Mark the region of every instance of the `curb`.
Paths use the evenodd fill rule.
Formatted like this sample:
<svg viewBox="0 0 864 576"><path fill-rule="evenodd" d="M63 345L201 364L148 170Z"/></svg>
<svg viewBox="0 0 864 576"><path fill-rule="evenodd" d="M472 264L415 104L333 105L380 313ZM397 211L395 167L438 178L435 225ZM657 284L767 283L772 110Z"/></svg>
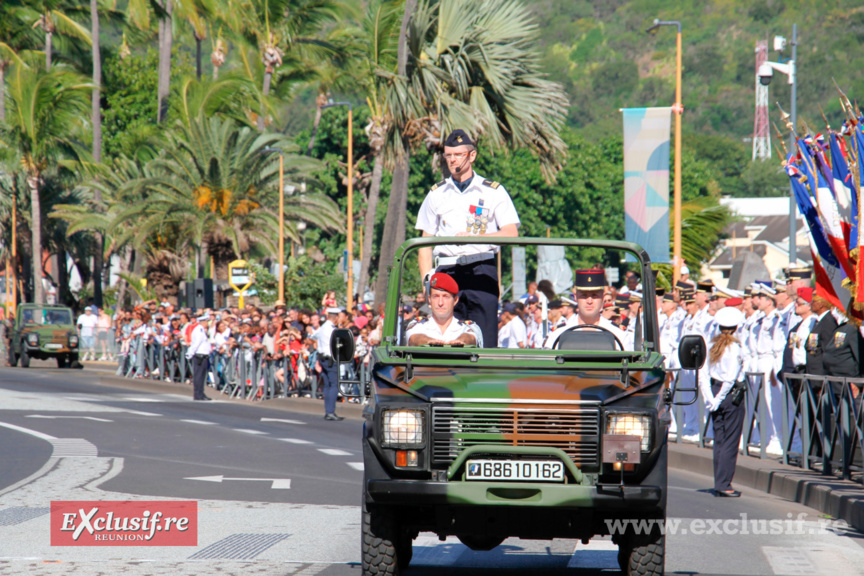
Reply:
<svg viewBox="0 0 864 576"><path fill-rule="evenodd" d="M864 529L864 490L859 483L842 480L832 476L824 476L817 472L785 465L771 459L763 460L739 454L733 483L796 502L830 516L835 519L842 520L859 531ZM692 445L669 442L669 467L693 472L713 478L713 455L711 450Z"/></svg>

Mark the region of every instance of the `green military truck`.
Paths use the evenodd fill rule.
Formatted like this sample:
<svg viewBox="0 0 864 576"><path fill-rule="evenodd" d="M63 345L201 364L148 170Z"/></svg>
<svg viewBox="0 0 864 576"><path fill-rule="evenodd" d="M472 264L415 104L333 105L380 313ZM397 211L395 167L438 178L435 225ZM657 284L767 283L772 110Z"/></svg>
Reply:
<svg viewBox="0 0 864 576"><path fill-rule="evenodd" d="M359 383L369 391L363 431L364 476L362 498L362 570L364 575L396 575L412 561L412 541L421 532L433 532L442 539L453 535L472 550L492 550L507 538L536 539L571 538L585 543L597 536L610 536L619 549L618 561L625 574L660 575L664 570L667 487L667 433L673 394L667 389L664 357L660 352L653 276L647 254L636 244L565 239L495 238L504 259L505 279L511 246L522 246L529 262L542 245L563 246L567 262L619 262L625 254L639 264L645 297L633 349L628 351L609 330L575 330L554 349L515 349L433 346L410 347L399 342L396 320L401 301L417 292L416 249L424 245L490 242L456 237L411 239L398 250L390 275L382 342L374 351L368 381ZM334 357L346 362L353 355L353 339L347 330L339 330L330 341ZM705 347L688 341L683 347L696 363Z"/></svg>
<svg viewBox="0 0 864 576"><path fill-rule="evenodd" d="M22 304L17 307L16 315L7 329L8 343L8 361L10 366L16 366L20 359L21 367L29 368L31 359L43 359L56 358L58 368L63 368L78 364L79 352L79 339L72 310L68 307L36 304Z"/></svg>

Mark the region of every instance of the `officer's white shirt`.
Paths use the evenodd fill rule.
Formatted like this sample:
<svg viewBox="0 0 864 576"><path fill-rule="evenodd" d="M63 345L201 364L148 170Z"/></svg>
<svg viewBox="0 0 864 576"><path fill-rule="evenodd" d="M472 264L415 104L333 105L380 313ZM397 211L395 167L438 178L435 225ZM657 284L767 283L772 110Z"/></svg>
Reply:
<svg viewBox="0 0 864 576"><path fill-rule="evenodd" d="M456 340L464 334L469 333L474 335L476 339L476 346L483 347L482 332L480 328L476 323L469 321L463 321L456 318L452 317L449 323L443 331L433 318L428 318L414 322L408 329L406 333L406 339L410 340L411 337L416 334L421 334L433 339L448 342Z"/></svg>
<svg viewBox="0 0 864 576"><path fill-rule="evenodd" d="M795 331L790 333L788 346L792 347L792 357L793 365L797 367L806 364L806 346L807 340L817 321L816 315L812 314L805 319L802 320Z"/></svg>
<svg viewBox="0 0 864 576"><path fill-rule="evenodd" d="M782 368L782 357L784 348L786 343L780 323L781 317L776 309L770 312L755 324L751 333L752 337L753 351L757 358L772 358L774 374L778 374Z"/></svg>
<svg viewBox="0 0 864 576"><path fill-rule="evenodd" d="M744 360L742 348L738 343L732 343L725 350L718 363L706 362L700 372L699 385L706 405L710 407L712 403L718 406L726 396L737 381L742 380L744 375ZM722 383L722 387L716 396L712 393L711 378Z"/></svg>
<svg viewBox="0 0 864 576"><path fill-rule="evenodd" d="M677 367L677 357L676 352L680 341L683 322L683 318L676 314L677 310L667 317L665 314L661 313L659 322L660 326L660 352L666 357L667 363L667 368L673 368Z"/></svg>
<svg viewBox="0 0 864 576"><path fill-rule="evenodd" d="M321 325L315 335L317 346L318 355L329 358L331 357L330 342L331 336L335 328L333 322L328 319Z"/></svg>
<svg viewBox="0 0 864 576"><path fill-rule="evenodd" d="M511 199L505 188L499 184L485 179L475 172L470 182L464 192L460 191L451 177L432 187L423 202L419 211L415 228L423 231L432 236L454 236L460 232L469 232L473 235L495 233L508 224L521 224L518 215ZM479 254L498 251L498 247L493 245L474 244L472 245L445 245L435 246L433 252L435 256L456 256L472 254Z"/></svg>
<svg viewBox="0 0 864 576"><path fill-rule="evenodd" d="M201 324L197 324L191 331L191 341L186 353L186 357L191 359L195 354L204 354L209 355L212 349L210 342L207 336L207 332Z"/></svg>
<svg viewBox="0 0 864 576"><path fill-rule="evenodd" d="M795 302L793 301L784 308L778 311L781 318L781 326L785 338L788 338L790 331L801 319L794 314Z"/></svg>

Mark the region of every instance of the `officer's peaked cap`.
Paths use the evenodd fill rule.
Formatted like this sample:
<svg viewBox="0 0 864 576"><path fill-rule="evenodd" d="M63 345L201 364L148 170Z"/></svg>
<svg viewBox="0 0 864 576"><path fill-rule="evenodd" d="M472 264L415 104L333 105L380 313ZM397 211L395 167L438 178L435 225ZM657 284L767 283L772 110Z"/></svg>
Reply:
<svg viewBox="0 0 864 576"><path fill-rule="evenodd" d="M462 129L453 130L443 144L447 147L455 147L467 145L474 146L475 144L469 135Z"/></svg>

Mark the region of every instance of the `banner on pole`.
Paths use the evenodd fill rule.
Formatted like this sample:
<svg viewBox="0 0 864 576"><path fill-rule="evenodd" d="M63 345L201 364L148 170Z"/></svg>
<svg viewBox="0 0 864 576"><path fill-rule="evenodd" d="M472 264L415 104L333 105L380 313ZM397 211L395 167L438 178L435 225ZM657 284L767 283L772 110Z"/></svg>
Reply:
<svg viewBox="0 0 864 576"><path fill-rule="evenodd" d="M641 245L648 253L652 262L670 262L669 215L669 171L671 107L645 108L623 109L624 143L624 176L625 240Z"/></svg>

